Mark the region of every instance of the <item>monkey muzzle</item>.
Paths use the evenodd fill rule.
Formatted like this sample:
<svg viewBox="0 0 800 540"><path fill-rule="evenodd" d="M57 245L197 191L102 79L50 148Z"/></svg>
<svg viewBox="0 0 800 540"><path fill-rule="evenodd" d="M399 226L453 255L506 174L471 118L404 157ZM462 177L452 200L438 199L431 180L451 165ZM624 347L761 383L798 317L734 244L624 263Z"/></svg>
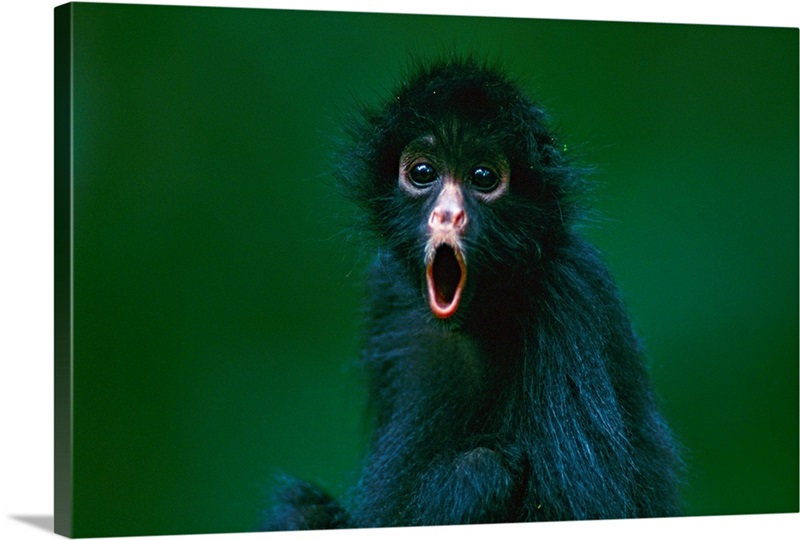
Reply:
<svg viewBox="0 0 800 540"><path fill-rule="evenodd" d="M438 195L428 220L428 240L426 245L425 254L427 293L430 307L435 316L445 320L455 314L459 306L466 279L466 263L461 244L468 220L463 201L463 196L460 185L456 182L446 181Z"/></svg>

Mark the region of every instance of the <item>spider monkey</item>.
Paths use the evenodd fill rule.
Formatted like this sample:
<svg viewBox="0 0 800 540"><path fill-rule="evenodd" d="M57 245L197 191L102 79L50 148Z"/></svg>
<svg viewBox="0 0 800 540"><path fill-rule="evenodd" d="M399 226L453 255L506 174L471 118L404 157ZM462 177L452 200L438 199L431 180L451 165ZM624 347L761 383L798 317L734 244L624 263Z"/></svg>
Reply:
<svg viewBox="0 0 800 540"><path fill-rule="evenodd" d="M374 420L370 450L357 484L338 501L304 480L285 479L262 525L269 530L427 525L666 516L679 513L678 477L680 462L672 436L655 405L640 346L613 281L597 252L575 230L584 213L585 174L567 159L544 114L502 70L471 59L450 59L419 67L380 108L362 110L336 172L345 193L359 203L366 226L378 241L377 253L367 279L368 301L362 358Z"/></svg>

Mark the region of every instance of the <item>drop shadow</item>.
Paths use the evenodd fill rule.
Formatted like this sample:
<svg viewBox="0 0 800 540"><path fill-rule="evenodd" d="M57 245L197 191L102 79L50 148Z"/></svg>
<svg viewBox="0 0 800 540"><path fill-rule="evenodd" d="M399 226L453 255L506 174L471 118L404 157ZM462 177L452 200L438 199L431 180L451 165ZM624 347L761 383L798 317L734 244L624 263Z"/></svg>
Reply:
<svg viewBox="0 0 800 540"><path fill-rule="evenodd" d="M50 515L12 515L11 518L37 528L50 532L54 532L54 516Z"/></svg>

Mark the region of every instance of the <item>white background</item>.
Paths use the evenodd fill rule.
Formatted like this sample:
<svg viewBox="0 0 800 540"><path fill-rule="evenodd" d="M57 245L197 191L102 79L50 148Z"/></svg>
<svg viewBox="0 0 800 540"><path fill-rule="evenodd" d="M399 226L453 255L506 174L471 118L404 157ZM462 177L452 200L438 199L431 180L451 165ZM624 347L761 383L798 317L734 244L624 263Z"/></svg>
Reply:
<svg viewBox="0 0 800 540"><path fill-rule="evenodd" d="M0 527L0 538L15 539L52 537L53 505L53 366L53 300L53 125L53 8L60 3L43 0L4 1L0 13L0 108L0 344ZM762 0L747 3L678 0L649 2L552 0L548 3L515 0L467 1L374 0L370 2L350 0L310 1L142 1L128 0L136 4L208 5L246 7L514 16L533 18L648 21L798 27L800 9L796 0ZM687 537L797 538L800 531L800 513L770 516L744 516L610 522L435 528L414 531L423 537L448 538L518 537L534 535L545 538L664 538ZM406 538L410 531L399 529L380 531L339 531L316 533L268 533L270 538ZM193 539L264 538L265 534L253 533L246 535L196 535L184 537Z"/></svg>

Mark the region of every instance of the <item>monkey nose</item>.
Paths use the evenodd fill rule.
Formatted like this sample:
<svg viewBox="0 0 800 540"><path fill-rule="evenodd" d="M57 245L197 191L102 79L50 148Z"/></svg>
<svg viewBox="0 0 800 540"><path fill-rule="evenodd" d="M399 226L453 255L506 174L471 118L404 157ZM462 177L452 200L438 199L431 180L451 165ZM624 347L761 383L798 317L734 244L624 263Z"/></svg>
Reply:
<svg viewBox="0 0 800 540"><path fill-rule="evenodd" d="M441 191L438 195L428 221L429 226L432 230L451 231L456 231L460 232L465 226L467 221L467 216L464 204L464 200L461 188L456 182L449 181L445 181Z"/></svg>
<svg viewBox="0 0 800 540"><path fill-rule="evenodd" d="M441 205L434 208L429 220L429 225L436 227L447 226L456 229L461 229L465 226L467 217L466 213L462 207L458 205Z"/></svg>

